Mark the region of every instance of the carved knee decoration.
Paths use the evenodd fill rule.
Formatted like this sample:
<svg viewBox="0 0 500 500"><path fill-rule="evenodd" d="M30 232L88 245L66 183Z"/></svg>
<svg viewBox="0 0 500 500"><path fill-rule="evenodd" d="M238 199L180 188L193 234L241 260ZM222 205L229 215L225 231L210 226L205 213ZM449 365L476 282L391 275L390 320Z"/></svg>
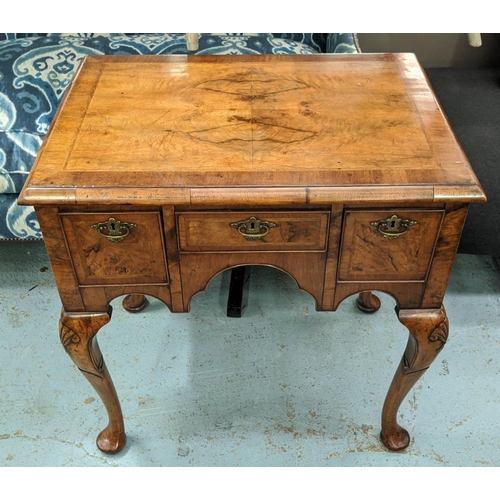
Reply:
<svg viewBox="0 0 500 500"><path fill-rule="evenodd" d="M106 313L99 313L91 314L83 313L77 314L62 312L60 322L60 339L66 351L77 366L94 388L100 397L107 411L109 419L108 426L97 436L97 445L100 450L106 453L115 453L121 450L126 442L122 412L116 391L108 371L95 336L102 326L108 323L111 317L111 306Z"/></svg>
<svg viewBox="0 0 500 500"><path fill-rule="evenodd" d="M410 437L407 431L397 423L397 413L403 400L417 381L434 360L442 349L448 338L448 321L444 307L436 310L396 310L400 322L408 328L410 334L406 348L387 395L382 412L382 425L381 438L385 446L391 450L398 451L407 447L410 442Z"/></svg>

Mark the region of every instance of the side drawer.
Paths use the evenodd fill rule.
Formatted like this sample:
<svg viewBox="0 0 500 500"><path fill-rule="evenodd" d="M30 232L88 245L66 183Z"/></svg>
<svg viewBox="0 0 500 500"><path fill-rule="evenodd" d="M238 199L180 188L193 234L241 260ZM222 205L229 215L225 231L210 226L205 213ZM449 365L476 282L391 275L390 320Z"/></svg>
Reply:
<svg viewBox="0 0 500 500"><path fill-rule="evenodd" d="M162 227L160 214L156 212L122 212L120 213L72 213L60 214L62 224L76 273L80 284L87 285L149 283L163 283L167 281L166 260L164 249Z"/></svg>
<svg viewBox="0 0 500 500"><path fill-rule="evenodd" d="M345 215L338 277L338 281L368 281L372 282L389 281L422 281L426 279L444 211L438 210L406 210L396 209L391 211L346 211Z"/></svg>
<svg viewBox="0 0 500 500"><path fill-rule="evenodd" d="M177 217L180 250L184 252L257 251L326 251L329 213L325 211L297 211L295 212L180 212Z"/></svg>

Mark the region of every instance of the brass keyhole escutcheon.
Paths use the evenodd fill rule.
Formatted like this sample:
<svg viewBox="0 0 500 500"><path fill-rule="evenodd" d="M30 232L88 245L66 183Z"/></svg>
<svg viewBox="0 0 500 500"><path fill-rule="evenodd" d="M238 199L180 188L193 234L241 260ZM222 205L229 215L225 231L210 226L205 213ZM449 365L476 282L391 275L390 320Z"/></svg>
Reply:
<svg viewBox="0 0 500 500"><path fill-rule="evenodd" d="M233 227L237 229L238 233L245 237L248 241L256 240L265 237L268 233L270 228L277 227L275 223L268 221L263 221L253 216L248 219L243 221L236 222L229 224Z"/></svg>
<svg viewBox="0 0 500 500"><path fill-rule="evenodd" d="M390 217L379 221L375 221L371 222L371 226L377 227L378 232L386 239L394 239L408 232L411 226L415 225L418 223L412 220L404 219L394 214Z"/></svg>
<svg viewBox="0 0 500 500"><path fill-rule="evenodd" d="M107 221L99 223L93 224L91 227L99 232L102 236L106 237L109 241L114 242L120 242L124 240L129 234L131 229L132 229L138 226L134 223L122 222L111 217Z"/></svg>

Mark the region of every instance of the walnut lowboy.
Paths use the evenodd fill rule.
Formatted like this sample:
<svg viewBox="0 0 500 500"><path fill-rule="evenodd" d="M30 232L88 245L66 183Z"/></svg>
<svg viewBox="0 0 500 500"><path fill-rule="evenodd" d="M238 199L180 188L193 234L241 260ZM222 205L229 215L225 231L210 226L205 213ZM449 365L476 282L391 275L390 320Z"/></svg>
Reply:
<svg viewBox="0 0 500 500"><path fill-rule="evenodd" d="M218 273L237 266L268 265L288 273L302 289L313 296L318 311L334 311L345 298L356 294L359 309L374 313L381 305L373 290L389 293L397 301L396 316L409 330L408 343L382 409L381 440L389 450L402 450L411 440L396 418L402 400L439 353L448 339L448 320L442 303L469 204L486 198L413 54L381 54L373 55L267 56L210 57L196 56L90 56L82 64L56 116L18 202L35 206L63 306L59 331L64 348L101 397L110 420L97 439L98 448L109 454L123 449L126 439L120 404L95 336L111 317L110 300L125 294L124 307L132 312L144 309L147 294L162 300L172 312L188 312L190 301Z"/></svg>

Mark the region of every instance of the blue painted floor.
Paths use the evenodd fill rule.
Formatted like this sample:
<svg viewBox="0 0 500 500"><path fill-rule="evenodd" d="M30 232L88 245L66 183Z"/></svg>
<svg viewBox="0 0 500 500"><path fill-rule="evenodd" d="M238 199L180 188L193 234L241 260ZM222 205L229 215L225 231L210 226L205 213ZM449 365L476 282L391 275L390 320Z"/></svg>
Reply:
<svg viewBox="0 0 500 500"><path fill-rule="evenodd" d="M263 466L380 466L448 466L495 467L500 465L500 435L497 422L500 411L500 273L492 258L458 254L445 300L450 323L450 340L434 364L413 389L401 407L400 420L413 437L409 449L399 453L388 452L378 440L382 403L407 341L407 331L396 319L393 299L381 293L382 307L376 315L364 315L355 308L354 298L345 301L336 313L315 312L313 298L299 291L290 277L270 268L252 270L248 308L240 320L225 317L229 273L214 278L208 290L192 299L191 314L174 314L153 298L149 307L136 316L123 311L119 298L113 302L113 319L97 336L121 400L129 440L124 450L115 456L104 455L95 447L95 438L108 420L96 394L65 353L57 338L60 304L43 243L3 242L0 246L0 399L0 465L4 467L47 466Z"/></svg>

